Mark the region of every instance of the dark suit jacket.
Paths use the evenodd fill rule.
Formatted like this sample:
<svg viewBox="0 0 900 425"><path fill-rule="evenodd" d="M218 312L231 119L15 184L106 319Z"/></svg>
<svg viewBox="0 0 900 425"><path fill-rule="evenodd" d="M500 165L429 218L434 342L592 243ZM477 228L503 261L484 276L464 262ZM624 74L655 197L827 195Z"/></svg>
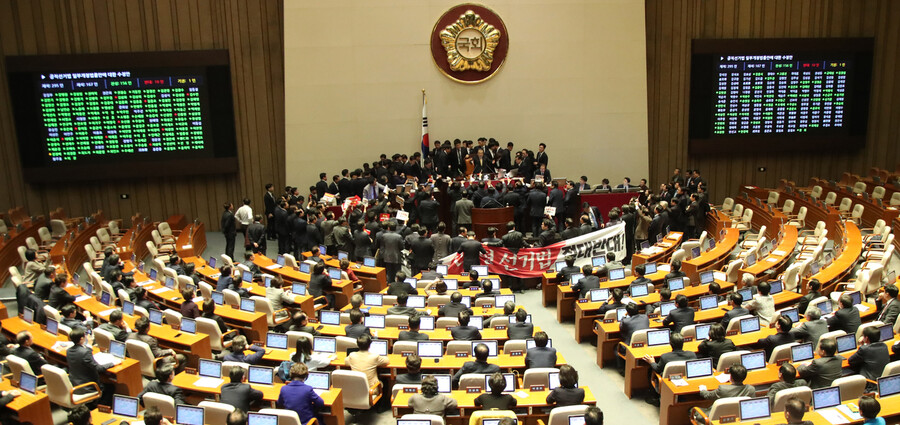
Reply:
<svg viewBox="0 0 900 425"><path fill-rule="evenodd" d="M827 320L830 331L843 330L848 334L855 334L861 323L859 312L856 308L852 307L848 308L843 308L836 311L832 317Z"/></svg>
<svg viewBox="0 0 900 425"><path fill-rule="evenodd" d="M556 188L551 190L549 194L548 205L556 208L556 217L560 217L565 218L565 210L564 195L561 189Z"/></svg>
<svg viewBox="0 0 900 425"><path fill-rule="evenodd" d="M546 205L546 195L544 192L534 189L527 193L526 198L526 205L528 206L529 210L528 210L531 217L543 217L544 213L544 208Z"/></svg>
<svg viewBox="0 0 900 425"><path fill-rule="evenodd" d="M518 231L510 231L501 238L504 247L515 253L520 249L524 247L524 237L522 233Z"/></svg>
<svg viewBox="0 0 900 425"><path fill-rule="evenodd" d="M248 384L230 382L222 386L221 391L220 402L231 405L245 412L249 412L251 403L262 400L263 396L262 392L253 388Z"/></svg>
<svg viewBox="0 0 900 425"><path fill-rule="evenodd" d="M726 312L723 317L721 323L726 329L733 318L750 314L748 310L740 306Z"/></svg>
<svg viewBox="0 0 900 425"><path fill-rule="evenodd" d="M362 322L358 324L348 325L345 328L345 332L346 336L354 339L358 338L364 334L371 335L370 329L366 327Z"/></svg>
<svg viewBox="0 0 900 425"><path fill-rule="evenodd" d="M57 309L61 309L66 304L74 303L75 297L70 294L63 289L59 286L53 285L50 290L48 302L49 305Z"/></svg>
<svg viewBox="0 0 900 425"><path fill-rule="evenodd" d="M401 251L404 247L403 237L399 234L395 232L385 231L387 232L382 232L378 235L379 241L378 248L381 258L385 263L398 264L401 262Z"/></svg>
<svg viewBox="0 0 900 425"><path fill-rule="evenodd" d="M649 320L646 314L639 314L635 316L627 316L623 318L620 324L620 333L625 344L630 345L632 336L635 331L650 328Z"/></svg>
<svg viewBox="0 0 900 425"><path fill-rule="evenodd" d="M556 367L557 359L557 352L555 348L549 347L534 347L526 351L525 358L525 364L526 368L551 368Z"/></svg>
<svg viewBox="0 0 900 425"><path fill-rule="evenodd" d="M528 339L533 337L534 328L533 324L529 323L520 323L516 322L514 323L510 323L507 329L507 336L509 340L519 340Z"/></svg>
<svg viewBox="0 0 900 425"><path fill-rule="evenodd" d="M439 203L435 200L431 199L425 199L419 203L419 211L420 219L423 224L435 224L439 221L438 212L440 207Z"/></svg>
<svg viewBox="0 0 900 425"><path fill-rule="evenodd" d="M759 342L765 350L767 358L771 355L774 348L780 345L793 343L795 340L793 336L788 332L778 332L775 334L759 340Z"/></svg>
<svg viewBox="0 0 900 425"><path fill-rule="evenodd" d="M836 379L842 377L842 363L843 357L839 355L834 356L814 359L808 366L802 366L798 368L798 373L800 377L808 381L812 389L817 389L831 386L832 382Z"/></svg>
<svg viewBox="0 0 900 425"><path fill-rule="evenodd" d="M273 193L267 191L264 195L264 210L266 215L270 214L274 214L276 206L276 201Z"/></svg>
<svg viewBox="0 0 900 425"><path fill-rule="evenodd" d="M397 281L389 284L387 292L388 295L398 295L402 294L413 295L419 294L418 293L417 289L413 287L410 283L402 281Z"/></svg>
<svg viewBox="0 0 900 425"><path fill-rule="evenodd" d="M333 289L333 284L331 279L329 275L322 273L324 274L312 275L309 282L308 289L309 293L315 297L322 296L325 292Z"/></svg>
<svg viewBox="0 0 900 425"><path fill-rule="evenodd" d="M47 363L41 354L29 347L21 346L17 346L12 352L11 354L21 358L29 363L30 366L35 375L42 375L41 366Z"/></svg>
<svg viewBox="0 0 900 425"><path fill-rule="evenodd" d="M501 371L498 365L485 362L484 363L477 361L470 361L464 363L462 367L457 372L453 377L453 386L458 387L461 376L470 373L477 373L490 374Z"/></svg>
<svg viewBox="0 0 900 425"><path fill-rule="evenodd" d="M725 339L721 341L709 340L705 340L700 343L698 347L698 357L701 358L711 357L713 360L714 366L716 366L720 357L724 353L737 350L734 344L730 339Z"/></svg>
<svg viewBox="0 0 900 425"><path fill-rule="evenodd" d="M465 271L468 271L472 265L477 265L481 264L480 255L486 253L486 251L482 243L476 240L467 240L461 244L457 252L463 254L463 266Z"/></svg>
<svg viewBox="0 0 900 425"><path fill-rule="evenodd" d="M697 357L696 353L682 350L676 350L678 351L673 351L662 354L659 361L649 364L655 373L661 374L665 369L666 364L673 361L692 360L696 359Z"/></svg>
<svg viewBox="0 0 900 425"><path fill-rule="evenodd" d="M876 320L879 320L886 324L894 324L900 314L900 303L897 299L893 299L884 307L883 307Z"/></svg>
<svg viewBox="0 0 900 425"><path fill-rule="evenodd" d="M458 317L458 314L463 311L468 311L471 315L472 310L461 303L455 303L451 301L451 302L445 305L439 309L439 316L446 317Z"/></svg>
<svg viewBox="0 0 900 425"><path fill-rule="evenodd" d="M481 334L479 330L473 326L457 326L450 329L452 338L455 340L468 341L481 340L482 338Z"/></svg>
<svg viewBox="0 0 900 425"><path fill-rule="evenodd" d="M540 246L548 246L561 241L562 239L559 234L555 232L554 227L545 231L542 231L539 236L539 242Z"/></svg>
<svg viewBox="0 0 900 425"><path fill-rule="evenodd" d="M169 396L173 398L176 405L185 403L184 397L181 388L167 382L166 383L162 383L154 379L153 381L149 382L142 392L137 396L143 405L143 396L147 393L155 393Z"/></svg>
<svg viewBox="0 0 900 425"><path fill-rule="evenodd" d="M869 380L875 380L881 376L885 366L890 362L890 353L887 346L882 342L875 342L870 344L861 346L848 360L850 368L859 373Z"/></svg>
<svg viewBox="0 0 900 425"><path fill-rule="evenodd" d="M421 333L418 331L411 331L403 330L405 331L400 331L398 336L398 340L403 341L426 341L430 339L428 334Z"/></svg>
<svg viewBox="0 0 900 425"><path fill-rule="evenodd" d="M798 303L798 313L804 316L809 306L809 303L814 299L818 298L822 295L818 292L810 292L802 296Z"/></svg>
<svg viewBox="0 0 900 425"><path fill-rule="evenodd" d="M680 332L682 328L693 323L694 321L694 310L689 307L684 308L677 308L671 311L667 317L663 320L663 326L668 326L672 325L673 331Z"/></svg>
<svg viewBox="0 0 900 425"><path fill-rule="evenodd" d="M572 291L578 291L579 295L579 298L586 298L592 289L596 289L600 288L600 278L596 276L592 275L578 280L572 287Z"/></svg>
<svg viewBox="0 0 900 425"><path fill-rule="evenodd" d="M227 236L231 236L236 234L236 222L235 217L232 211L224 211L221 218L221 228L223 233Z"/></svg>
<svg viewBox="0 0 900 425"><path fill-rule="evenodd" d="M112 364L100 365L94 360L92 350L82 345L75 345L68 348L66 354L70 380L73 386L78 386L90 382L100 383L100 378L99 373L113 366Z"/></svg>
<svg viewBox="0 0 900 425"><path fill-rule="evenodd" d="M412 257L412 262L415 269L422 270L427 269L434 255L434 247L430 238L419 236L412 242L411 251ZM414 274L417 270L413 270Z"/></svg>

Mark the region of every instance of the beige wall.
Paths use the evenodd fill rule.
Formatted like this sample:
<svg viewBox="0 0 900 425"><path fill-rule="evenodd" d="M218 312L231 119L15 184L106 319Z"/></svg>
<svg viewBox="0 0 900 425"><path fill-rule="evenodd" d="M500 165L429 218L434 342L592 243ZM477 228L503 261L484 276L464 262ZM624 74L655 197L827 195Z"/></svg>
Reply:
<svg viewBox="0 0 900 425"><path fill-rule="evenodd" d="M460 1L426 0L286 0L284 7L286 151L286 182L305 188L317 180L319 171L336 174L343 168L356 168L382 154L417 152L420 138L421 89L427 89L431 140L473 139L483 136L535 150L539 142L546 142L553 176L575 178L585 173L594 183L605 176L616 182L626 175L635 180L648 175L647 124L647 88L644 1L640 0L506 0L483 2L503 18L509 32L510 44L507 62L490 81L477 85L462 85L445 78L432 62L428 41L436 19Z"/></svg>

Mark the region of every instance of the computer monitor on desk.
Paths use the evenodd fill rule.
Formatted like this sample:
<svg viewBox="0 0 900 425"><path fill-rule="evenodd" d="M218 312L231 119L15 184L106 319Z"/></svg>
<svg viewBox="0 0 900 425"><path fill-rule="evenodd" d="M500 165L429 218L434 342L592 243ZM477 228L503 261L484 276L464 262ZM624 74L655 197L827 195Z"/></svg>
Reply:
<svg viewBox="0 0 900 425"><path fill-rule="evenodd" d="M176 413L175 420L178 425L205 425L204 413L205 412L203 407L184 405L180 404L176 406Z"/></svg>
<svg viewBox="0 0 900 425"><path fill-rule="evenodd" d="M829 387L813 390L813 398L812 403L814 409L822 409L836 406L842 403L841 402L840 387Z"/></svg>
<svg viewBox="0 0 900 425"><path fill-rule="evenodd" d="M686 374L686 378L688 379L711 376L713 372L712 365L712 359L710 358L687 361L685 366Z"/></svg>
<svg viewBox="0 0 900 425"><path fill-rule="evenodd" d="M199 359L198 374L203 377L216 378L216 379L221 378L222 374L222 362L220 361L204 359Z"/></svg>
<svg viewBox="0 0 900 425"><path fill-rule="evenodd" d="M770 406L768 397L762 397L758 398L754 398L740 401L739 407L740 409L740 420L745 421L755 419L766 418L770 416Z"/></svg>
<svg viewBox="0 0 900 425"><path fill-rule="evenodd" d="M273 385L274 368L270 367L250 365L248 368L248 382L252 384L265 385Z"/></svg>
<svg viewBox="0 0 900 425"><path fill-rule="evenodd" d="M112 414L134 418L138 417L139 403L137 397L130 397L118 395L114 395L113 398Z"/></svg>

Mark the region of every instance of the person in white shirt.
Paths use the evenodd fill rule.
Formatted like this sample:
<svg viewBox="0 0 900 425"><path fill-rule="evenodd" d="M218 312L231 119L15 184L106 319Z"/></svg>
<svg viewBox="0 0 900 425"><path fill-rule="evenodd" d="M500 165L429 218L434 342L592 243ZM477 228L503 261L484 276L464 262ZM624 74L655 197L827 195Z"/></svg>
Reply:
<svg viewBox="0 0 900 425"><path fill-rule="evenodd" d="M773 297L769 293L771 288L768 282L762 282L757 286L758 293L752 300L745 303L744 307L748 310L756 314L760 318L761 326L768 326L776 314L775 311L775 306Z"/></svg>
<svg viewBox="0 0 900 425"><path fill-rule="evenodd" d="M250 206L251 202L250 198L243 198L243 205L236 210L235 214L236 226L236 230L244 235L244 242L245 250L249 250L248 245L250 245L247 233L248 226L253 222L253 212Z"/></svg>

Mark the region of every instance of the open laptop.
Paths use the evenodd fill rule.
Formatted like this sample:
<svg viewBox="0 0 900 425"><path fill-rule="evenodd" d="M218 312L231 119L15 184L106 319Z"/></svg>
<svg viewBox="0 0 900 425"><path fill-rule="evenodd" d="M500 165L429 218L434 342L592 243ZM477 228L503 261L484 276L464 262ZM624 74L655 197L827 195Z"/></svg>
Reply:
<svg viewBox="0 0 900 425"><path fill-rule="evenodd" d="M740 324L741 333L743 334L748 333L755 332L760 330L760 321L758 317L751 317L747 318L741 319Z"/></svg>
<svg viewBox="0 0 900 425"><path fill-rule="evenodd" d="M787 308L782 310L777 313L782 316L790 319L793 324L799 322L799 313L797 308Z"/></svg>
<svg viewBox="0 0 900 425"><path fill-rule="evenodd" d="M332 311L320 310L319 315L319 320L321 324L326 325L340 325L340 311Z"/></svg>
<svg viewBox="0 0 900 425"><path fill-rule="evenodd" d="M608 270L608 277L610 281L621 280L625 278L625 269L623 268L616 268Z"/></svg>
<svg viewBox="0 0 900 425"><path fill-rule="evenodd" d="M516 389L516 382L515 375L511 373L502 374L506 384L502 392L514 392ZM486 374L484 378L485 389L490 390L490 379L492 375Z"/></svg>
<svg viewBox="0 0 900 425"><path fill-rule="evenodd" d="M371 315L364 317L364 323L365 327L371 328L382 329L385 327L385 315Z"/></svg>
<svg viewBox="0 0 900 425"><path fill-rule="evenodd" d="M812 404L814 409L822 409L836 406L841 404L841 400L840 387L834 386L835 387L830 387L812 390Z"/></svg>
<svg viewBox="0 0 900 425"><path fill-rule="evenodd" d="M267 414L252 412L248 414L247 425L278 425L278 416L274 414Z"/></svg>
<svg viewBox="0 0 900 425"><path fill-rule="evenodd" d="M371 343L369 350L371 353L382 356L386 356L388 353L388 341L380 339L373 339Z"/></svg>
<svg viewBox="0 0 900 425"><path fill-rule="evenodd" d="M837 346L837 353L843 353L857 349L857 343L855 334L849 334L847 335L840 336L835 339Z"/></svg>
<svg viewBox="0 0 900 425"><path fill-rule="evenodd" d="M410 295L407 299L407 306L413 308L425 308L426 304L426 299L424 296L414 295Z"/></svg>
<svg viewBox="0 0 900 425"><path fill-rule="evenodd" d="M701 311L706 310L714 309L718 307L718 299L717 295L708 295L700 298L699 301L700 309Z"/></svg>
<svg viewBox="0 0 900 425"><path fill-rule="evenodd" d="M147 312L149 312L149 320L152 324L161 325L163 319L163 315L162 311L154 309L151 309Z"/></svg>
<svg viewBox="0 0 900 425"><path fill-rule="evenodd" d="M667 280L667 284L670 291L678 291L684 289L685 284L683 279L681 277L677 277L675 278L671 278Z"/></svg>
<svg viewBox="0 0 900 425"><path fill-rule="evenodd" d="M33 309L26 307L23 310L23 320L29 324L33 324L34 322L34 313Z"/></svg>
<svg viewBox="0 0 900 425"><path fill-rule="evenodd" d="M499 308L504 306L507 301L509 301L516 302L515 295L495 295L494 298L495 299L494 306Z"/></svg>
<svg viewBox="0 0 900 425"><path fill-rule="evenodd" d="M195 382L194 386L209 387L216 388L224 381L221 379L222 375L222 362L220 361L204 359L199 359L198 372L200 378Z"/></svg>
<svg viewBox="0 0 900 425"><path fill-rule="evenodd" d="M878 378L878 395L882 398L898 394L900 394L900 374L896 374L885 377Z"/></svg>
<svg viewBox="0 0 900 425"><path fill-rule="evenodd" d="M744 288L737 291L740 295L741 295L744 302L748 301L752 299L752 292L750 288Z"/></svg>
<svg viewBox="0 0 900 425"><path fill-rule="evenodd" d="M329 277L333 280L341 280L342 275L341 274L341 269L337 268L330 268L329 267L328 272Z"/></svg>
<svg viewBox="0 0 900 425"><path fill-rule="evenodd" d="M24 372L20 372L19 389L30 394L34 395L36 392L38 379L35 375Z"/></svg>
<svg viewBox="0 0 900 425"><path fill-rule="evenodd" d="M313 352L332 353L336 353L336 338L332 337L317 337L319 336L313 338Z"/></svg>
<svg viewBox="0 0 900 425"><path fill-rule="evenodd" d="M770 282L770 295L774 295L783 292L783 283L781 280L778 280Z"/></svg>
<svg viewBox="0 0 900 425"><path fill-rule="evenodd" d="M517 321L516 316L514 315L509 315L508 318L509 319L509 323L516 323ZM532 315L527 313L525 323L532 323Z"/></svg>
<svg viewBox="0 0 900 425"><path fill-rule="evenodd" d="M329 390L331 383L331 377L330 373L326 372L316 371L318 372L310 372L307 378L304 382L308 385L312 387L316 393L320 395L325 392Z"/></svg>
<svg viewBox="0 0 900 425"><path fill-rule="evenodd" d="M301 273L310 274L310 271L311 267L309 263L305 262L301 262L299 265L299 270Z"/></svg>
<svg viewBox="0 0 900 425"><path fill-rule="evenodd" d="M448 290L454 290L454 291L458 289L458 279L450 278L444 278L443 281L447 287Z"/></svg>
<svg viewBox="0 0 900 425"><path fill-rule="evenodd" d="M708 284L713 282L715 278L714 272L712 271L705 271L700 273L700 283L703 284Z"/></svg>
<svg viewBox="0 0 900 425"><path fill-rule="evenodd" d="M382 294L378 293L364 293L364 305L371 306L383 306L383 298Z"/></svg>
<svg viewBox="0 0 900 425"><path fill-rule="evenodd" d="M487 346L489 350L489 357L495 357L498 355L499 349L497 340L476 340L472 342L470 355L474 357L475 353L475 349L479 344L483 344Z"/></svg>
<svg viewBox="0 0 900 425"><path fill-rule="evenodd" d="M668 302L664 302L659 305L659 311L660 317L667 317L671 311L677 308L677 307L674 301L666 301Z"/></svg>
<svg viewBox="0 0 900 425"><path fill-rule="evenodd" d="M268 332L266 338L266 347L276 349L287 349L288 341L288 336L285 334L272 332Z"/></svg>
<svg viewBox="0 0 900 425"><path fill-rule="evenodd" d="M122 342L112 339L109 343L109 352L99 352L92 355L96 363L101 364L111 364L118 365L123 361L126 355L126 344Z"/></svg>
<svg viewBox="0 0 900 425"><path fill-rule="evenodd" d="M749 353L742 354L740 363L749 371L765 368L766 364L766 357L764 351L757 351Z"/></svg>
<svg viewBox="0 0 900 425"><path fill-rule="evenodd" d="M112 413L116 415L129 417L133 418L137 418L139 409L139 403L137 397L131 397L118 395L114 395L113 400Z"/></svg>
<svg viewBox="0 0 900 425"><path fill-rule="evenodd" d="M442 357L444 352L443 347L443 343L440 341L417 341L417 356L424 358L438 358Z"/></svg>
<svg viewBox="0 0 900 425"><path fill-rule="evenodd" d="M791 347L791 363L796 363L808 361L813 359L814 355L812 343L802 343Z"/></svg>
<svg viewBox="0 0 900 425"><path fill-rule="evenodd" d="M420 316L420 331L431 330L435 330L435 316Z"/></svg>
<svg viewBox="0 0 900 425"><path fill-rule="evenodd" d="M746 400L741 400L739 404L740 414L740 420L744 421L763 418L767 418L771 415L770 410L770 406L768 397L762 397L758 398L754 398Z"/></svg>
<svg viewBox="0 0 900 425"><path fill-rule="evenodd" d="M647 284L632 284L629 289L630 295L634 298L646 296L649 292L649 288Z"/></svg>
<svg viewBox="0 0 900 425"><path fill-rule="evenodd" d="M48 317L47 319L46 317L46 331L51 334L55 336L59 335L58 334L58 329L59 323L54 319Z"/></svg>
<svg viewBox="0 0 900 425"><path fill-rule="evenodd" d="M657 263L653 262L649 262L651 263L646 263L644 264L645 268L645 273L644 271L645 276L649 274L653 274L657 272Z"/></svg>
<svg viewBox="0 0 900 425"><path fill-rule="evenodd" d="M600 301L605 301L609 299L610 293L608 288L601 288L597 289L592 289L589 294L590 300L595 302Z"/></svg>
<svg viewBox="0 0 900 425"><path fill-rule="evenodd" d="M368 256L363 258L363 265L366 267L374 267L376 266L376 262L374 257L368 257Z"/></svg>
<svg viewBox="0 0 900 425"><path fill-rule="evenodd" d="M205 419L204 415L205 411L203 407L179 404L176 407L175 423L179 425L205 425Z"/></svg>
<svg viewBox="0 0 900 425"><path fill-rule="evenodd" d="M248 381L250 384L267 385L273 385L274 368L270 367L250 365L248 368Z"/></svg>
<svg viewBox="0 0 900 425"><path fill-rule="evenodd" d="M526 339L526 349L536 348L536 344L533 338L528 338L530 339ZM546 347L552 347L552 339L548 337Z"/></svg>
<svg viewBox="0 0 900 425"><path fill-rule="evenodd" d="M894 335L892 325L886 324L878 327L880 334L879 341L884 342L892 339Z"/></svg>
<svg viewBox="0 0 900 425"><path fill-rule="evenodd" d="M695 326L695 339L698 341L705 340L709 340L709 332L711 328L711 324L699 324Z"/></svg>
<svg viewBox="0 0 900 425"><path fill-rule="evenodd" d="M196 323L195 319L187 318L183 318L181 322L180 330L186 333L191 334L196 334Z"/></svg>
<svg viewBox="0 0 900 425"><path fill-rule="evenodd" d="M475 272L477 272L479 277L484 277L488 275L489 275L488 265L473 265L475 266L471 266L470 271Z"/></svg>
<svg viewBox="0 0 900 425"><path fill-rule="evenodd" d="M255 301L252 299L246 298L242 298L240 304L240 310L246 312L252 313L255 312Z"/></svg>
<svg viewBox="0 0 900 425"><path fill-rule="evenodd" d="M669 344L670 332L668 329L664 329L660 330L652 330L647 332L647 346L656 346L665 345Z"/></svg>
<svg viewBox="0 0 900 425"><path fill-rule="evenodd" d="M306 295L307 289L306 285L302 283L293 283L292 286L292 293L296 295L302 296Z"/></svg>
<svg viewBox="0 0 900 425"><path fill-rule="evenodd" d="M216 305L223 305L224 303L224 294L218 291L214 291L210 294L212 299Z"/></svg>
<svg viewBox="0 0 900 425"><path fill-rule="evenodd" d="M687 379L689 379L710 376L713 374L712 359L709 358L687 361L685 365L686 374L685 375Z"/></svg>
<svg viewBox="0 0 900 425"><path fill-rule="evenodd" d="M606 262L606 258L605 255L602 255L598 256L592 257L592 266L595 267L600 267L604 266Z"/></svg>

